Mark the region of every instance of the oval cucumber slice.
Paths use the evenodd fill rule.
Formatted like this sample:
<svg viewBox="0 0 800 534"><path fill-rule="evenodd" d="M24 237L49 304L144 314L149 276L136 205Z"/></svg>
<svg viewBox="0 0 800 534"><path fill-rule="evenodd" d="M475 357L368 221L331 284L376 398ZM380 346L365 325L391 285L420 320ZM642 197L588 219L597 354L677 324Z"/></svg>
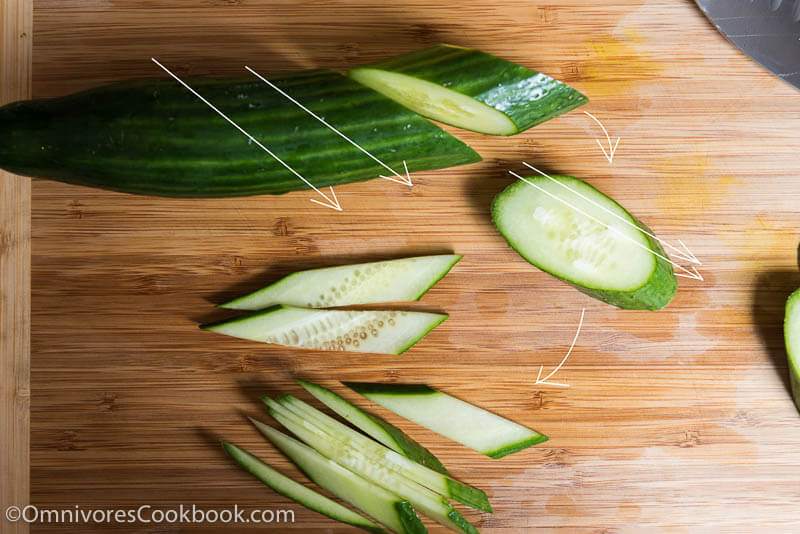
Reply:
<svg viewBox="0 0 800 534"><path fill-rule="evenodd" d="M667 256L658 241L647 235L648 229L617 203L590 185L573 177L555 175L552 180L542 176L528 177L511 185L495 197L492 207L493 222L510 246L536 267L571 284L588 295L621 308L657 310L667 306L678 288L672 265L663 258Z"/></svg>
<svg viewBox="0 0 800 534"><path fill-rule="evenodd" d="M500 458L548 440L546 436L471 404L446 394L422 384L387 384L344 382L346 386L387 409L420 425L492 458Z"/></svg>
<svg viewBox="0 0 800 534"><path fill-rule="evenodd" d="M386 534L386 530L375 523L325 496L293 480L274 469L247 451L229 442L223 442L223 448L242 468L257 478L263 483L278 493L287 497L307 508L341 522L365 530L374 534Z"/></svg>
<svg viewBox="0 0 800 534"><path fill-rule="evenodd" d="M317 310L279 305L216 323L200 326L204 329L253 341L319 350L336 350L390 354L401 354L448 317L447 315L422 312L388 311Z"/></svg>
<svg viewBox="0 0 800 534"><path fill-rule="evenodd" d="M800 290L796 290L787 300L785 313L784 332L786 349L787 353L790 379L793 397L798 410L800 410Z"/></svg>
<svg viewBox="0 0 800 534"><path fill-rule="evenodd" d="M349 73L350 77L424 116L465 129L493 135L512 135L539 124L586 103L588 99L576 90L546 75L480 51L446 44L442 44L353 69Z"/></svg>
<svg viewBox="0 0 800 534"><path fill-rule="evenodd" d="M415 257L394 260L316 269L296 272L262 289L224 304L219 307L246 310L259 310L277 304L281 304L313 308L322 308L372 303L417 301L448 272L463 256L450 254Z"/></svg>

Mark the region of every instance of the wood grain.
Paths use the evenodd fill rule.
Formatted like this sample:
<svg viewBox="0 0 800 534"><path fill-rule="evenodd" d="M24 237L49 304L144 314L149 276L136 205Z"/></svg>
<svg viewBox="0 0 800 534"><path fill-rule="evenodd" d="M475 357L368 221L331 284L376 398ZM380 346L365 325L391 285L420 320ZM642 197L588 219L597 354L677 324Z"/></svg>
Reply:
<svg viewBox="0 0 800 534"><path fill-rule="evenodd" d="M441 41L476 47L542 70L578 87L592 99L587 106L621 142L612 168L594 143L600 129L579 110L509 139L453 131L480 152L486 161L469 167L417 174L413 189L380 180L336 188L342 214L312 204L310 192L247 199L182 201L129 196L42 181L33 182L31 497L39 507L117 508L143 505L294 509L296 524L260 526L269 532L351 532L276 495L231 465L218 446L220 436L250 448L290 474L297 472L246 425L243 413L263 417L258 394L299 391L289 378L296 373L347 393L336 380L424 381L550 435L550 442L495 462L372 406L437 453L457 476L488 491L495 514L465 513L486 533L795 533L800 531L800 420L789 396L780 328L784 298L800 284L797 261L800 95L731 47L688 1L575 0L539 5L523 0L461 2L458 9L421 0L375 1L206 0L189 7L176 0L39 0L35 5L34 96L56 96L116 79L159 76L150 56L183 74L243 74L244 63L268 73L319 66L341 69ZM683 239L703 262L704 282L681 279L679 293L667 309L657 313L616 310L588 298L524 263L493 229L487 213L492 197L512 181L506 170L523 171L522 161L588 179L668 240ZM223 316L213 305L302 268L445 251L464 253L465 259L420 302L398 307L447 311L451 318L402 357L297 351L244 342L198 330L197 323ZM582 306L587 318L575 352L553 380L569 383L569 389L533 386L539 368L557 365L572 338ZM137 523L113 526L121 532L223 531L217 524L171 526ZM70 532L107 532L107 524L70 526ZM225 532L249 532L258 525L227 525ZM64 527L36 525L35 532L57 532Z"/></svg>
<svg viewBox="0 0 800 534"><path fill-rule="evenodd" d="M31 196L30 180L0 172L0 475L0 509L4 510L9 506L24 506L29 503L30 488L29 467L30 329L30 230ZM11 101L29 98L31 94L32 0L10 0L0 3L0 105ZM25 522L10 523L3 517L0 522L2 532L12 534L29 532Z"/></svg>

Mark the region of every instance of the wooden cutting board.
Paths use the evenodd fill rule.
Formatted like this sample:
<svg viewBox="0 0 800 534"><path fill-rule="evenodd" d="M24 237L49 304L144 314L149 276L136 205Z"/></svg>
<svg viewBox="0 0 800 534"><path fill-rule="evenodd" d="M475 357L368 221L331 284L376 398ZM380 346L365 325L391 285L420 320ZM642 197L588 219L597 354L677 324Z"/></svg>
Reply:
<svg viewBox="0 0 800 534"><path fill-rule="evenodd" d="M800 418L790 399L781 328L784 298L800 284L797 262L800 164L800 93L762 70L723 39L689 1L578 0L540 4L519 0L469 1L449 6L418 0L396 2L209 0L189 4L175 0L38 0L34 6L33 97L53 97L115 80L162 75L149 59L154 56L181 75L244 75L245 63L264 73L319 67L340 69L441 42L476 47L553 75L589 95L589 105L518 136L499 139L450 129L482 154L485 161L468 167L415 174L413 189L380 179L336 188L342 213L314 205L312 192L231 200L170 200L130 196L41 181L32 183L30 500L41 508L93 509L197 507L294 510L292 525L36 524L32 532L283 532L352 532L277 495L232 465L218 446L221 436L249 448L288 473L298 473L248 426L244 413L268 420L257 400L262 393L299 392L290 377L300 375L347 394L338 380L425 382L550 435L549 443L494 461L376 408L436 453L456 476L487 491L496 513L463 512L485 533L795 533L800 530ZM524 171L521 161L580 177L612 196L672 244L682 239L702 262L702 281L682 278L675 301L661 312L622 311L594 301L528 265L507 246L489 222L491 198L513 180L507 170ZM420 303L396 305L398 309L445 310L451 318L403 356L338 354L284 349L240 341L198 330L198 323L222 316L213 305L299 269L452 250L466 256ZM535 385L541 366L547 374L562 360L584 308L585 322L574 352L553 379L570 387ZM611 166L596 143L604 133L582 110L598 116L619 146Z"/></svg>

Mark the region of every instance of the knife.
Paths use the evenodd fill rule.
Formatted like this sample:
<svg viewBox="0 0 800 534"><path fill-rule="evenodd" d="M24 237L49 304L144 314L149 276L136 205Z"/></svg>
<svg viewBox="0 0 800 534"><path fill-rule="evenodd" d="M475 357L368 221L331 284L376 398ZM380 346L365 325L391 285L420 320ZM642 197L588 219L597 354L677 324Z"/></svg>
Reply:
<svg viewBox="0 0 800 534"><path fill-rule="evenodd" d="M800 88L800 0L695 0L706 15L725 36L745 53L784 80Z"/></svg>

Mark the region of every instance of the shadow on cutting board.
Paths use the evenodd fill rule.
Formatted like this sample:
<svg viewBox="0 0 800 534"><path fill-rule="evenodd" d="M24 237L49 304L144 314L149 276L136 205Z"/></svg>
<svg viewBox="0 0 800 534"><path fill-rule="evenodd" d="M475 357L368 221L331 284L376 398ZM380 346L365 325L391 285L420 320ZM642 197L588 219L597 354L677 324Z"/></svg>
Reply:
<svg viewBox="0 0 800 534"><path fill-rule="evenodd" d="M762 342L766 348L774 365L775 371L779 374L788 394L791 396L791 388L789 378L787 360L783 334L783 326L786 301L790 294L800 286L800 272L783 270L766 271L757 277L751 310L756 329Z"/></svg>

